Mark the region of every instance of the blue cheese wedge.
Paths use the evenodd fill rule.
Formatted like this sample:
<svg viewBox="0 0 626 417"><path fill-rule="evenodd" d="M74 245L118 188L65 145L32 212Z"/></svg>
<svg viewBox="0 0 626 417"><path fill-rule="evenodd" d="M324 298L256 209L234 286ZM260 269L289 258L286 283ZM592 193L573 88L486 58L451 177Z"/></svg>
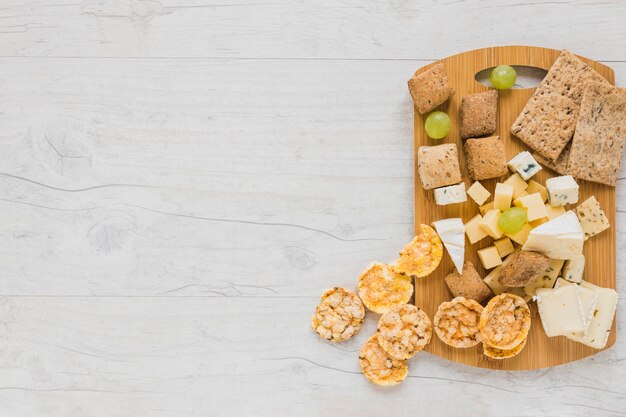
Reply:
<svg viewBox="0 0 626 417"><path fill-rule="evenodd" d="M547 179L546 184L548 195L549 204L556 207L559 206L563 206L567 204L573 204L578 202L579 196L579 186L571 175L567 175Z"/></svg>
<svg viewBox="0 0 626 417"><path fill-rule="evenodd" d="M577 285L566 285L555 289L540 288L536 290L536 300L543 328L547 336L551 337L558 336L567 336L576 334L584 334L586 327L586 321L578 287Z"/></svg>
<svg viewBox="0 0 626 417"><path fill-rule="evenodd" d="M564 279L573 283L581 283L582 281L585 264L585 257L581 253L581 255L569 260L565 261L562 276Z"/></svg>
<svg viewBox="0 0 626 417"><path fill-rule="evenodd" d="M606 345L611 329L615 313L618 298L618 294L614 289L598 287L587 282L583 282L580 287L594 290L597 295L597 303L589 326L585 335L581 337L573 335L568 336L569 339L576 341L593 348L598 349L603 349Z"/></svg>
<svg viewBox="0 0 626 417"><path fill-rule="evenodd" d="M452 218L432 222L439 236L450 256L459 274L462 273L464 261L465 241L464 233L465 233L464 225L461 218Z"/></svg>
<svg viewBox="0 0 626 417"><path fill-rule="evenodd" d="M464 202L467 201L467 196L464 183L448 186L435 189L434 192L435 201L437 205L446 205Z"/></svg>
<svg viewBox="0 0 626 417"><path fill-rule="evenodd" d="M584 233L585 240L609 228L610 226L608 219L599 204L595 196L592 196L576 207L575 212L578 217Z"/></svg>
<svg viewBox="0 0 626 417"><path fill-rule="evenodd" d="M511 170L516 172L526 181L528 180L542 169L541 165L536 161L528 151L523 151L518 154L508 162L508 165Z"/></svg>
<svg viewBox="0 0 626 417"><path fill-rule="evenodd" d="M553 259L572 259L577 257L582 254L584 239L584 233L576 215L571 210L554 219L542 224L531 230L525 243L522 250L535 251L544 254Z"/></svg>

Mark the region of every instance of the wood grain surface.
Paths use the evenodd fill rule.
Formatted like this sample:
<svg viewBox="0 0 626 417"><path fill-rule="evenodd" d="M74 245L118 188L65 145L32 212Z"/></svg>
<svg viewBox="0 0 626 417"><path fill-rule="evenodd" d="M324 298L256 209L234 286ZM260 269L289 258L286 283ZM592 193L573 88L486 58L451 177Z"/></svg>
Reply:
<svg viewBox="0 0 626 417"><path fill-rule="evenodd" d="M462 140L459 133L459 112L461 100L464 95L485 91L489 88L476 81L475 76L481 70L499 65L525 65L549 70L561 51L546 48L525 46L501 46L465 52L441 60L445 66L451 83L455 89L455 96L438 108L447 112L453 122L451 132L444 140L434 141L425 134L424 123L427 115L421 116L416 112L414 118L415 153L420 146L444 143L455 143L459 152L460 165L464 183L469 187L473 181L468 174ZM426 350L437 355L460 363L487 368L512 370L535 369L563 364L595 354L599 351L562 337L547 337L541 325L536 303L531 302L532 326L526 346L519 355L507 360L497 360L489 358L482 354L482 345L467 349L454 349L435 337ZM616 262L615 227L611 227L608 231L587 240L584 247L586 259L584 278L591 283L604 287L615 288ZM499 93L497 129L495 134L500 136L504 143L507 160L524 150L532 150L509 132L511 126L533 93L535 88L505 90ZM433 192L422 189L416 170L415 183L415 225L426 224L445 218L460 217L465 223L478 213L478 206L470 197L466 203L441 206L435 204ZM433 317L440 303L451 299L443 278L454 269L450 257L446 255L439 268L427 278L415 280L415 303ZM585 181L579 181L579 203L595 194L611 224L615 224L615 188ZM488 272L483 269L476 250L493 245L493 239L488 237L472 245L466 240L465 259L471 260L483 278ZM586 62L613 84L614 74L613 69L585 58ZM544 168L532 178L544 185L547 178L560 175ZM502 177L480 181L493 195L496 183L507 178L510 173ZM615 322L606 348L615 344ZM417 72L428 70L429 65L422 68ZM414 164L417 170L417 157Z"/></svg>

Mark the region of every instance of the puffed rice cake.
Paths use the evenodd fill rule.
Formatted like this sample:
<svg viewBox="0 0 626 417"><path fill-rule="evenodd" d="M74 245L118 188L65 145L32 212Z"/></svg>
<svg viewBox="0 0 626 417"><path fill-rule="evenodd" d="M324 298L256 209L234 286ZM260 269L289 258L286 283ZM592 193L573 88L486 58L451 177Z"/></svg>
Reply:
<svg viewBox="0 0 626 417"><path fill-rule="evenodd" d="M430 342L432 335L432 323L428 316L425 312L414 305L407 305L409 304L395 307L380 317L377 330L378 340L381 346L391 358L399 360L408 359L421 350Z"/></svg>
<svg viewBox="0 0 626 417"><path fill-rule="evenodd" d="M467 348L475 346L481 342L480 332L478 326L479 321L483 308L479 303L474 300L457 297L449 302L445 302L441 303L434 318L434 329L439 338L448 345L457 348Z"/></svg>
<svg viewBox="0 0 626 417"><path fill-rule="evenodd" d="M390 266L386 264L374 263L360 276L358 283L358 294L366 307L370 310L379 314L383 314L389 311L394 307L408 303L413 293L413 287L411 278L405 275L398 273Z"/></svg>
<svg viewBox="0 0 626 417"><path fill-rule="evenodd" d="M340 287L336 287L328 291L323 294L321 303L317 306L311 321L311 325L314 331L318 333L321 337L330 341L337 342L345 341L356 334L360 329L364 319L365 311L363 304L357 295L353 292Z"/></svg>
<svg viewBox="0 0 626 417"><path fill-rule="evenodd" d="M404 380L408 373L408 367L405 360L399 360L391 358L380 345L377 334L373 334L363 346L359 353L359 364L364 375L372 382L377 385L384 386L389 386L398 384Z"/></svg>
<svg viewBox="0 0 626 417"><path fill-rule="evenodd" d="M525 300L519 296L509 293L503 293L491 299L482 312L479 323L480 332L483 342L494 348L505 350L510 350L520 344L528 335L531 323L531 319L530 310Z"/></svg>
<svg viewBox="0 0 626 417"><path fill-rule="evenodd" d="M435 270L441 261L443 254L443 246L439 237L433 228L422 223L419 227L419 232L415 237L400 253L400 258L395 262L394 269L396 272L416 278L425 277Z"/></svg>
<svg viewBox="0 0 626 417"><path fill-rule="evenodd" d="M493 359L497 359L499 360L511 358L519 354L526 344L527 338L519 344L513 348L508 350L504 350L493 347L483 342L483 351L484 355Z"/></svg>

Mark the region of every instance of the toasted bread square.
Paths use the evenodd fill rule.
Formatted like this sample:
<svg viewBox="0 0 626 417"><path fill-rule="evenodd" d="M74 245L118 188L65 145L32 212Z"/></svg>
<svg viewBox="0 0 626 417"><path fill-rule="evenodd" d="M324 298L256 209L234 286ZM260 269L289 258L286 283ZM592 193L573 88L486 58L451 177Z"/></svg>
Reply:
<svg viewBox="0 0 626 417"><path fill-rule="evenodd" d="M498 99L498 92L495 90L489 90L484 92L463 96L461 104L460 113L461 123L460 132L462 138L472 138L494 134L496 130L496 119Z"/></svg>
<svg viewBox="0 0 626 417"><path fill-rule="evenodd" d="M459 166L458 155L456 144L442 144L435 146L423 146L418 149L417 160L418 158L418 173L422 187L426 190L460 183L462 179Z"/></svg>
<svg viewBox="0 0 626 417"><path fill-rule="evenodd" d="M475 180L481 180L499 177L508 173L507 160L503 143L499 136L491 136L491 137L476 139L470 139L465 142L464 148L469 175Z"/></svg>
<svg viewBox="0 0 626 417"><path fill-rule="evenodd" d="M446 70L444 64L440 62L430 67L427 71L414 75L408 82L409 91L413 99L416 111L420 114L424 114L431 111L454 95L454 89L449 82Z"/></svg>

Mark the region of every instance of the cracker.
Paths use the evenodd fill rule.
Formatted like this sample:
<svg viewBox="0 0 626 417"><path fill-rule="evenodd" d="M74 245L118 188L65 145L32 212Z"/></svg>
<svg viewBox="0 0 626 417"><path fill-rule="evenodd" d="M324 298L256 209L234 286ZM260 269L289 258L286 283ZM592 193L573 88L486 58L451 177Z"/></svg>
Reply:
<svg viewBox="0 0 626 417"><path fill-rule="evenodd" d="M469 300L462 297L457 297L449 302L444 302L440 305L434 318L434 330L441 341L450 346L457 348L468 348L476 345L482 342L478 325L483 308L480 304L473 300Z"/></svg>
<svg viewBox="0 0 626 417"><path fill-rule="evenodd" d="M360 329L364 319L365 311L363 304L357 295L350 291L340 287L336 287L325 292L320 303L317 307L311 321L311 325L314 331L318 333L321 337L330 341L337 342L345 341L356 334Z"/></svg>
<svg viewBox="0 0 626 417"><path fill-rule="evenodd" d="M449 82L446 70L443 62L438 62L425 71L415 75L408 81L409 91L413 99L416 111L420 114L424 114L431 111L454 95L454 89Z"/></svg>
<svg viewBox="0 0 626 417"><path fill-rule="evenodd" d="M584 85L590 80L607 81L590 66L568 51L562 51L535 92L511 127L510 132L519 138L538 153L550 160L556 160L572 137L579 113Z"/></svg>
<svg viewBox="0 0 626 417"><path fill-rule="evenodd" d="M378 324L377 331L378 339L381 346L391 358L399 360L408 359L421 350L430 342L432 335L432 325L431 321L426 313L414 305L403 305L394 308L380 317Z"/></svg>
<svg viewBox="0 0 626 417"><path fill-rule="evenodd" d="M463 297L467 299L472 299L480 303L486 298L492 295L491 291L480 276L471 261L464 261L463 269L461 274L455 269L445 277L445 281L448 288L453 297Z"/></svg>
<svg viewBox="0 0 626 417"><path fill-rule="evenodd" d="M479 323L481 337L483 342L495 348L503 350L508 350L512 349L521 343L527 337L530 327L531 321L530 310L525 300L519 296L508 293L503 293L491 299L482 312Z"/></svg>
<svg viewBox="0 0 626 417"><path fill-rule="evenodd" d="M527 338L525 338L522 342L513 348L508 350L504 350L493 347L487 344L483 343L483 354L488 357L499 360L511 358L519 354L526 344Z"/></svg>
<svg viewBox="0 0 626 417"><path fill-rule="evenodd" d="M463 96L460 111L460 118L461 122L460 129L460 134L462 138L472 138L494 134L496 130L496 119L498 100L498 92L495 90L489 90L484 92Z"/></svg>
<svg viewBox="0 0 626 417"><path fill-rule="evenodd" d="M395 263L393 267L396 272L416 278L424 277L428 275L437 268L443 256L443 245L439 237L432 227L422 224L419 227L419 231L415 237L400 253L400 257Z"/></svg>
<svg viewBox="0 0 626 417"><path fill-rule="evenodd" d="M358 286L358 294L361 299L367 308L375 313L382 314L386 313L395 307L408 303L413 293L413 287L411 278L405 275L395 272L390 265L378 263L374 263L359 277Z"/></svg>
<svg viewBox="0 0 626 417"><path fill-rule="evenodd" d="M555 161L546 158L534 151L532 155L538 163L562 175L568 175L569 173L567 169L571 147L572 141L569 141L561 153Z"/></svg>
<svg viewBox="0 0 626 417"><path fill-rule="evenodd" d="M458 153L456 144L442 144L435 146L423 146L419 147L417 155L418 165L418 173L422 187L426 190L460 183L462 178L459 166Z"/></svg>
<svg viewBox="0 0 626 417"><path fill-rule="evenodd" d="M572 144L567 170L574 177L615 187L626 138L626 89L614 87L605 82L589 82L584 91L580 112Z"/></svg>
<svg viewBox="0 0 626 417"><path fill-rule="evenodd" d="M469 174L474 180L481 180L499 177L508 173L507 160L503 143L499 136L491 136L491 137L476 139L470 139L465 142L464 147L466 158L466 162Z"/></svg>
<svg viewBox="0 0 626 417"><path fill-rule="evenodd" d="M359 353L359 364L364 375L372 382L377 385L384 386L396 385L404 380L408 374L408 367L405 360L399 360L391 358L380 345L377 334L373 334L363 346Z"/></svg>

